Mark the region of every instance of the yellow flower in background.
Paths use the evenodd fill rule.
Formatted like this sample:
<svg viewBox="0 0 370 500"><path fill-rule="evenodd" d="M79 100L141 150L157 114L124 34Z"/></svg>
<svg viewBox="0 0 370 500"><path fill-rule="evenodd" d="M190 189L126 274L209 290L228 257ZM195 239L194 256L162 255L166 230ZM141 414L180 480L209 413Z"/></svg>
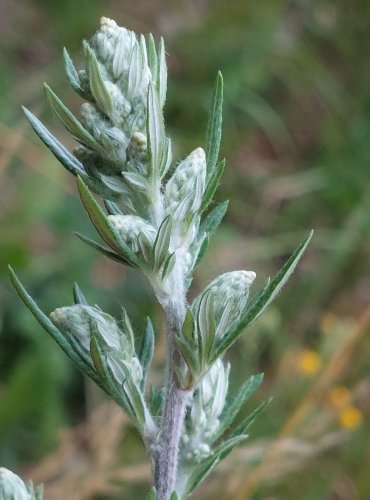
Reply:
<svg viewBox="0 0 370 500"><path fill-rule="evenodd" d="M330 402L334 407L339 408L343 408L344 406L348 406L351 399L351 394L349 390L345 387L343 386L337 386L335 387L329 391L328 397Z"/></svg>
<svg viewBox="0 0 370 500"><path fill-rule="evenodd" d="M339 424L345 429L349 430L353 430L359 427L363 420L363 416L360 410L356 406L350 405L352 406L348 406L341 411L339 415Z"/></svg>
<svg viewBox="0 0 370 500"><path fill-rule="evenodd" d="M306 349L300 352L297 359L297 367L299 371L304 375L308 376L312 376L316 374L320 370L321 366L321 359L319 354L317 351Z"/></svg>

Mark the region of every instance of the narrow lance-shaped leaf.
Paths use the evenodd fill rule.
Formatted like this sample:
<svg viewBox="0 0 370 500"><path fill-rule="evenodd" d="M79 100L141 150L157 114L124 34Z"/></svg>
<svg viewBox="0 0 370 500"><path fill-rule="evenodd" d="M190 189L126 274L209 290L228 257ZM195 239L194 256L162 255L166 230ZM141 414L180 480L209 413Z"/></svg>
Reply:
<svg viewBox="0 0 370 500"><path fill-rule="evenodd" d="M85 54L88 60L89 64L89 74L90 86L92 94L97 104L103 113L108 114L108 115L114 112L114 105L112 99L104 82L99 65L98 61L94 52L89 46L85 40L84 45Z"/></svg>
<svg viewBox="0 0 370 500"><path fill-rule="evenodd" d="M214 361L220 357L237 339L241 335L242 331L252 324L263 312L281 290L291 275L306 249L308 244L312 237L313 232L311 231L307 238L301 243L282 268L255 299L251 303L244 316L241 320L236 328L222 338L219 343L213 354L212 359Z"/></svg>
<svg viewBox="0 0 370 500"><path fill-rule="evenodd" d="M157 494L156 489L154 486L150 491L146 498L146 500L157 500Z"/></svg>
<svg viewBox="0 0 370 500"><path fill-rule="evenodd" d="M56 115L66 128L73 136L77 141L93 149L101 150L101 146L95 139L81 124L51 89L45 82L44 87L46 96L49 103Z"/></svg>
<svg viewBox="0 0 370 500"><path fill-rule="evenodd" d="M141 390L144 392L147 375L153 357L154 349L154 330L151 322L149 318L147 318L139 354L138 356L142 367L143 373L143 377L141 386Z"/></svg>
<svg viewBox="0 0 370 500"><path fill-rule="evenodd" d="M158 68L158 62L155 43L153 35L150 33L147 40L147 46L148 64L151 71L153 81L156 82L157 78Z"/></svg>
<svg viewBox="0 0 370 500"><path fill-rule="evenodd" d="M159 96L161 108L164 106L166 97L167 87L167 69L165 53L165 49L163 37L160 40L158 59L159 60L158 64L159 68L158 73L158 80L157 87L159 90Z"/></svg>
<svg viewBox="0 0 370 500"><path fill-rule="evenodd" d="M222 444L215 453L200 463L189 477L187 482L185 494L187 495L191 493L210 473L213 469L221 460L221 455L227 454L229 450L231 451L234 447L242 441L246 439L247 436L239 436L239 437L231 439Z"/></svg>
<svg viewBox="0 0 370 500"><path fill-rule="evenodd" d="M210 236L214 234L226 213L229 204L228 200L217 205L207 216L203 222L200 227L199 233L201 234L206 233Z"/></svg>
<svg viewBox="0 0 370 500"><path fill-rule="evenodd" d="M78 94L85 99L89 97L83 88L82 88L80 79L78 73L68 52L65 47L63 50L63 56L65 65L65 69L68 80L71 87Z"/></svg>
<svg viewBox="0 0 370 500"><path fill-rule="evenodd" d="M160 178L162 160L164 147L164 142L165 136L163 118L156 89L153 84L150 84L148 89L147 110L147 127L148 149L151 174L151 178Z"/></svg>
<svg viewBox="0 0 370 500"><path fill-rule="evenodd" d="M223 81L222 74L219 72L217 76L214 91L211 111L208 123L205 149L207 160L207 170L209 176L215 167L218 160L222 130L222 114L223 92Z"/></svg>
<svg viewBox="0 0 370 500"><path fill-rule="evenodd" d="M92 248L96 250L106 257L114 261L130 266L132 266L131 262L126 259L120 255L114 252L108 248L93 240L81 234L82 233L75 232L74 234L83 242Z"/></svg>
<svg viewBox="0 0 370 500"><path fill-rule="evenodd" d="M66 354L80 369L83 372L89 376L101 387L106 391L106 389L100 380L97 373L87 364L80 357L71 347L68 341L62 333L41 310L25 289L19 280L13 269L9 266L10 277L13 285L21 299L39 323L49 335L53 338Z"/></svg>
<svg viewBox="0 0 370 500"><path fill-rule="evenodd" d="M155 268L158 270L167 254L169 247L171 234L172 224L171 216L167 216L163 221L160 226L153 246L154 260Z"/></svg>
<svg viewBox="0 0 370 500"><path fill-rule="evenodd" d="M79 304L86 305L88 304L86 300L86 299L77 283L75 281L73 288L73 295L75 304Z"/></svg>
<svg viewBox="0 0 370 500"><path fill-rule="evenodd" d="M34 130L41 140L57 159L67 170L75 176L80 176L86 180L87 176L83 166L60 142L56 139L36 116L26 108L22 107L26 117Z"/></svg>
<svg viewBox="0 0 370 500"><path fill-rule="evenodd" d="M111 201L104 199L104 204L107 210L110 215L123 215L123 213L120 209L117 204Z"/></svg>
<svg viewBox="0 0 370 500"><path fill-rule="evenodd" d="M218 187L220 182L220 180L223 174L226 162L222 160L211 173L203 196L202 205L200 209L200 214L209 206Z"/></svg>
<svg viewBox="0 0 370 500"><path fill-rule="evenodd" d="M215 436L215 440L222 436L222 435L234 422L243 406L254 393L260 385L263 378L263 374L259 374L257 375L252 375L242 386L230 403L226 407L226 409L223 413L220 418L220 424L217 430L217 435Z"/></svg>
<svg viewBox="0 0 370 500"><path fill-rule="evenodd" d="M128 74L128 96L133 98L140 84L142 76L142 68L143 66L141 50L139 43L135 42L132 52Z"/></svg>
<svg viewBox="0 0 370 500"><path fill-rule="evenodd" d="M101 208L84 183L81 178L78 178L77 182L80 195L83 204L87 211L92 222L106 243L112 247L116 252L120 254L122 253L124 258L128 260L132 266L139 267L140 264L135 254L121 238L111 224Z"/></svg>
<svg viewBox="0 0 370 500"><path fill-rule="evenodd" d="M253 423L261 412L262 412L267 405L271 402L272 398L269 399L264 401L250 414L244 419L232 433L231 436L234 437L245 434L245 432Z"/></svg>

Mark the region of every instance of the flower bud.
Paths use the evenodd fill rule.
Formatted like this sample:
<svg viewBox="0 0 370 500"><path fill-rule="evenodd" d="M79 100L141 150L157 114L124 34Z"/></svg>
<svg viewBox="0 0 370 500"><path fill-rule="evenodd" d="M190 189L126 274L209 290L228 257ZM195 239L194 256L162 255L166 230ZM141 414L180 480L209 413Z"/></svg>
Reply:
<svg viewBox="0 0 370 500"><path fill-rule="evenodd" d="M191 409L187 421L187 428L183 442L185 449L185 455L188 460L194 460L199 461L207 457L210 453L210 446L219 426L219 417L224 409L228 387L228 381L230 365L225 366L219 358L212 366L203 378L193 397Z"/></svg>
<svg viewBox="0 0 370 500"><path fill-rule="evenodd" d="M106 347L107 361L119 383L122 383L126 377L122 364L129 371L133 381L138 384L142 378L142 371L140 363L136 356L129 332L121 330L116 320L96 307L79 304L70 306L58 308L50 314L50 319L67 337L70 336L76 337L86 350L90 351L91 338L94 330L104 342Z"/></svg>
<svg viewBox="0 0 370 500"><path fill-rule="evenodd" d="M108 218L123 240L136 253L140 252L147 256L147 252L152 246L155 240L156 235L156 231L153 226L138 216L124 215L110 215Z"/></svg>
<svg viewBox="0 0 370 500"><path fill-rule="evenodd" d="M249 295L249 289L256 276L255 272L242 270L225 273L221 275L214 280L194 302L192 309L198 313L201 300L204 294L207 290L211 290L213 301L213 306L217 331L217 335L221 336L234 327L245 310Z"/></svg>
<svg viewBox="0 0 370 500"><path fill-rule="evenodd" d="M6 500L32 500L31 494L28 491L24 482L15 474L9 470L5 468L0 468L0 498Z"/></svg>
<svg viewBox="0 0 370 500"><path fill-rule="evenodd" d="M200 208L205 187L206 169L206 159L204 150L201 148L197 148L184 160L179 164L170 180L168 182L166 188L167 213L173 217L173 220L183 221L187 217L194 215L196 211Z"/></svg>

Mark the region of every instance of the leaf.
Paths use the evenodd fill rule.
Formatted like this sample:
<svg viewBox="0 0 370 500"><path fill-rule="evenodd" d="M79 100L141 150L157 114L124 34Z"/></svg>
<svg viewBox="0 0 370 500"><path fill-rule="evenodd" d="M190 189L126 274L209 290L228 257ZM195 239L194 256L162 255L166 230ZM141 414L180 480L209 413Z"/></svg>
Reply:
<svg viewBox="0 0 370 500"><path fill-rule="evenodd" d="M263 374L259 374L257 375L253 375L245 382L232 400L226 407L226 409L221 415L220 419L220 424L217 430L217 435L215 436L215 440L222 436L222 435L233 423L237 417L240 411L243 406L254 393L260 385L263 379Z"/></svg>
<svg viewBox="0 0 370 500"><path fill-rule="evenodd" d="M215 168L218 158L220 147L222 128L222 114L223 92L223 80L222 75L219 71L215 83L211 113L208 121L206 141L205 149L207 161L207 172L209 176Z"/></svg>
<svg viewBox="0 0 370 500"><path fill-rule="evenodd" d="M93 361L97 371L100 373L105 383L110 395L116 403L127 411L137 425L139 429L143 430L145 423L145 412L144 405L141 394L130 378L130 373L125 368L124 364L120 365L126 372L126 379L122 385L118 383L112 371L109 366L107 359L98 330L94 321L91 321L91 328L92 334L90 348Z"/></svg>
<svg viewBox="0 0 370 500"><path fill-rule="evenodd" d="M87 176L83 166L60 142L55 138L35 115L26 108L22 107L26 117L34 130L41 140L64 167L75 176L80 176L86 180Z"/></svg>
<svg viewBox="0 0 370 500"><path fill-rule="evenodd" d="M227 200L217 205L215 208L212 209L212 210L207 216L203 222L200 227L199 234L207 233L210 236L214 234L226 213L229 204L228 200Z"/></svg>
<svg viewBox="0 0 370 500"><path fill-rule="evenodd" d="M192 268L194 268L200 263L206 252L208 248L209 244L209 238L208 234L204 233L203 232L203 237L201 241L199 243L199 250L195 260L194 267Z"/></svg>
<svg viewBox="0 0 370 500"><path fill-rule="evenodd" d="M104 204L107 210L110 215L123 215L123 213L120 209L117 204L111 201L104 199Z"/></svg>
<svg viewBox="0 0 370 500"><path fill-rule="evenodd" d="M128 95L132 100L140 87L141 82L142 78L142 71L143 65L141 48L137 40L132 51L131 56L128 74Z"/></svg>
<svg viewBox="0 0 370 500"><path fill-rule="evenodd" d="M272 398L269 399L264 401L252 412L252 413L248 415L232 433L231 436L233 437L237 437L240 435L244 434L245 432L267 405L271 402Z"/></svg>
<svg viewBox="0 0 370 500"><path fill-rule="evenodd" d="M167 255L164 259L161 273L161 277L163 280L167 278L169 276L173 269L175 265L176 261L176 252L172 252L172 253Z"/></svg>
<svg viewBox="0 0 370 500"><path fill-rule="evenodd" d="M65 127L77 141L88 147L96 150L100 150L102 149L99 143L95 139L81 124L51 89L45 82L44 87L45 93L48 101L55 114Z"/></svg>
<svg viewBox="0 0 370 500"><path fill-rule="evenodd" d="M71 360L78 366L80 370L91 378L106 392L106 389L100 380L98 375L71 347L70 344L63 334L41 310L37 304L27 292L19 280L11 266L9 266L10 277L13 285L21 299L39 323L44 329L57 343Z"/></svg>
<svg viewBox="0 0 370 500"><path fill-rule="evenodd" d="M222 160L212 172L210 175L205 191L203 196L202 205L199 212L201 213L209 206L218 187L225 168L225 160Z"/></svg>
<svg viewBox="0 0 370 500"><path fill-rule="evenodd" d="M154 349L154 343L155 339L154 330L150 319L147 317L145 327L140 349L138 356L143 372L143 379L141 385L141 389L144 393L147 374L153 357Z"/></svg>
<svg viewBox="0 0 370 500"><path fill-rule="evenodd" d="M163 152L164 152L164 145L165 135L163 118L156 89L152 83L150 83L148 91L147 108L147 130L148 146L149 160L152 178L159 178L161 172Z"/></svg>
<svg viewBox="0 0 370 500"><path fill-rule="evenodd" d="M157 494L156 489L154 486L150 491L148 495L147 496L146 500L157 500Z"/></svg>
<svg viewBox="0 0 370 500"><path fill-rule="evenodd" d="M155 42L152 34L150 33L148 37L146 47L147 45L148 65L151 71L152 77L152 81L155 82L157 81L158 63Z"/></svg>
<svg viewBox="0 0 370 500"><path fill-rule="evenodd" d="M80 79L78 73L68 52L65 47L63 50L63 56L65 65L65 69L68 80L70 85L73 90L83 98L90 100L88 97L87 92L82 88Z"/></svg>
<svg viewBox="0 0 370 500"><path fill-rule="evenodd" d="M187 481L185 494L188 495L209 475L212 470L221 460L225 456L239 443L247 437L245 436L238 436L240 437L233 438L225 442L217 449L217 453L213 454L209 457L196 466L195 470L191 473Z"/></svg>
<svg viewBox="0 0 370 500"><path fill-rule="evenodd" d="M159 269L164 259L167 255L169 249L172 227L172 220L169 214L162 222L160 226L153 246L153 250L154 266L157 271Z"/></svg>
<svg viewBox="0 0 370 500"><path fill-rule="evenodd" d="M159 413L164 399L165 389L164 387L157 389L151 385L150 388L149 397L150 411L153 416L157 416Z"/></svg>
<svg viewBox="0 0 370 500"><path fill-rule="evenodd" d="M226 334L220 341L213 354L212 361L218 359L237 339L241 335L242 331L248 327L258 318L277 295L290 277L312 238L313 231L311 231L308 236L298 247L280 270L275 276L265 287L252 301L243 317L235 329Z"/></svg>
<svg viewBox="0 0 370 500"><path fill-rule="evenodd" d="M204 292L201 298L199 305L197 317L198 348L199 362L202 368L208 364L208 360L214 344L216 330L214 304L213 294L211 288L210 288Z"/></svg>
<svg viewBox="0 0 370 500"><path fill-rule="evenodd" d="M109 221L107 217L80 177L78 177L77 181L79 193L84 206L92 222L101 236L108 245L112 247L115 252L122 256L134 267L140 267L140 262L135 254L122 239Z"/></svg>
<svg viewBox="0 0 370 500"><path fill-rule="evenodd" d="M83 242L98 251L103 255L110 259L125 265L132 266L129 260L126 259L120 255L114 252L108 248L93 240L77 232L73 233Z"/></svg>
<svg viewBox="0 0 370 500"><path fill-rule="evenodd" d="M79 304L86 305L88 304L85 297L82 292L77 283L75 281L73 288L73 295L75 304Z"/></svg>
<svg viewBox="0 0 370 500"><path fill-rule="evenodd" d="M173 493L171 495L170 500L179 500L179 498L176 492L177 491L173 491Z"/></svg>
<svg viewBox="0 0 370 500"><path fill-rule="evenodd" d="M114 112L114 105L112 99L103 79L99 65L98 61L94 52L90 47L86 41L84 43L84 48L85 54L89 64L89 78L91 91L94 98L101 111L108 115Z"/></svg>
<svg viewBox="0 0 370 500"><path fill-rule="evenodd" d="M162 109L166 101L167 86L167 67L166 63L165 50L164 41L161 36L159 48L158 63L159 68L157 86L159 95L160 105Z"/></svg>

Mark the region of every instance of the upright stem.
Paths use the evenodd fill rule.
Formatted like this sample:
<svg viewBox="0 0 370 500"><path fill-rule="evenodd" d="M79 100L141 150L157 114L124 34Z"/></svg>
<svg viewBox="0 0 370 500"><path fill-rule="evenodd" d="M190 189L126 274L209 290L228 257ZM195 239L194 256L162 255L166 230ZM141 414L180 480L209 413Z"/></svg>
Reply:
<svg viewBox="0 0 370 500"><path fill-rule="evenodd" d="M172 304L166 308L168 334L167 338L168 346L168 364L166 394L160 436L159 447L155 459L155 484L157 491L157 500L169 500L172 493L175 489L178 465L178 457L180 440L183 427L185 411L187 402L191 394L189 390L182 390L179 386L176 374L175 367L180 365L181 359L176 345L175 338L181 327L184 316L184 304Z"/></svg>

